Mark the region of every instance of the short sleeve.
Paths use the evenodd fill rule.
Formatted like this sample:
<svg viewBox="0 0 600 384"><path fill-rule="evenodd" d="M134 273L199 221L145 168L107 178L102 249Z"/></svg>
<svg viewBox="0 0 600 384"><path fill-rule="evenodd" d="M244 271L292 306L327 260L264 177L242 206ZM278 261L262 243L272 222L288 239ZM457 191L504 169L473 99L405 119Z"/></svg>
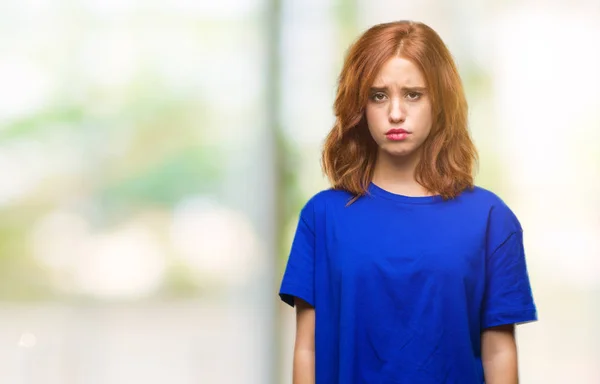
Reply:
<svg viewBox="0 0 600 384"><path fill-rule="evenodd" d="M487 257L486 266L486 287L484 295L482 317L482 329L503 325L524 323L538 320L527 268L523 243L523 231L519 228L510 233L492 253Z"/></svg>
<svg viewBox="0 0 600 384"><path fill-rule="evenodd" d="M281 300L293 307L295 296L305 301L314 307L314 273L315 249L314 210L310 201L301 211L286 267L282 280L279 292Z"/></svg>

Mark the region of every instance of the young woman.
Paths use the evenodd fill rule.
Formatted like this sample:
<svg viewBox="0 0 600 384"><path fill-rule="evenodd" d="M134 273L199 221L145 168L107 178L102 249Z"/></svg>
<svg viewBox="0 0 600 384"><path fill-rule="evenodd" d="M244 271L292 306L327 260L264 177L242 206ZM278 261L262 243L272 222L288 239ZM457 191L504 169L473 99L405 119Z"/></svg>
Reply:
<svg viewBox="0 0 600 384"><path fill-rule="evenodd" d="M294 384L442 384L513 384L518 382L517 353L513 325L537 320L525 259L521 223L505 203L493 193L473 184L472 170L478 156L467 129L467 105L461 81L450 53L436 32L420 22L403 21L376 25L365 32L349 50L341 73L334 107L336 121L323 146L323 167L333 187L313 196L302 210L279 293L282 300L297 309L297 321L293 368Z"/></svg>

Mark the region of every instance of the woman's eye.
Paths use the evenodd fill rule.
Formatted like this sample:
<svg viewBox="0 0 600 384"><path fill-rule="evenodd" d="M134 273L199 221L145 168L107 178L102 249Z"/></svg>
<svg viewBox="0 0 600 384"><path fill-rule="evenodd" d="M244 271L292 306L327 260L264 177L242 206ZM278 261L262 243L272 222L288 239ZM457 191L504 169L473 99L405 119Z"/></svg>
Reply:
<svg viewBox="0 0 600 384"><path fill-rule="evenodd" d="M421 94L418 92L408 92L406 95L409 100L416 100L420 98Z"/></svg>
<svg viewBox="0 0 600 384"><path fill-rule="evenodd" d="M383 93L374 93L372 97L373 100L379 102L379 101L383 101L386 97L387 96Z"/></svg>

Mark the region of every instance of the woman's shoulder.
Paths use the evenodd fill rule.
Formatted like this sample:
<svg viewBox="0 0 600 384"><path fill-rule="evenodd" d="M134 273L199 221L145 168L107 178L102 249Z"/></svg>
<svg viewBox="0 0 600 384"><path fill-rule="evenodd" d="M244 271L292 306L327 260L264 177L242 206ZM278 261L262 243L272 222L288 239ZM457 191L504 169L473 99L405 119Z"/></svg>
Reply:
<svg viewBox="0 0 600 384"><path fill-rule="evenodd" d="M487 212L490 223L496 222L511 223L516 229L520 229L520 223L514 211L500 195L489 189L479 186L475 186L471 189L466 190L457 198L466 204Z"/></svg>
<svg viewBox="0 0 600 384"><path fill-rule="evenodd" d="M322 217L328 209L337 207L342 208L346 206L354 196L350 193L343 190L328 188L319 191L313 194L306 202L302 208L300 214L305 220L313 220L317 217Z"/></svg>
<svg viewBox="0 0 600 384"><path fill-rule="evenodd" d="M468 202L479 204L487 205L491 207L504 207L508 208L506 202L496 193L489 189L485 188L481 186L476 185L471 188L464 190L458 197L458 199Z"/></svg>
<svg viewBox="0 0 600 384"><path fill-rule="evenodd" d="M353 197L353 195L346 191L332 188L328 188L319 191L311 196L308 200L305 205L304 210L309 209L316 211L323 210L326 206L336 205L345 206Z"/></svg>

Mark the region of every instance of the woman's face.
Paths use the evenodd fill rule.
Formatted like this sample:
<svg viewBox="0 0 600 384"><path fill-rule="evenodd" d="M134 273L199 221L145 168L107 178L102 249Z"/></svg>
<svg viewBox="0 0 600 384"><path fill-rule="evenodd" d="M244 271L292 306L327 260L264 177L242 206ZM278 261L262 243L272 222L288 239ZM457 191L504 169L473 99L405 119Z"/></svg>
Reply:
<svg viewBox="0 0 600 384"><path fill-rule="evenodd" d="M430 133L432 122L432 110L431 101L426 88L426 82L423 75L417 66L410 61L400 57L393 57L384 64L377 75L370 91L366 109L366 119L370 133L379 148L379 156L384 155L395 157L405 157L417 152Z"/></svg>

